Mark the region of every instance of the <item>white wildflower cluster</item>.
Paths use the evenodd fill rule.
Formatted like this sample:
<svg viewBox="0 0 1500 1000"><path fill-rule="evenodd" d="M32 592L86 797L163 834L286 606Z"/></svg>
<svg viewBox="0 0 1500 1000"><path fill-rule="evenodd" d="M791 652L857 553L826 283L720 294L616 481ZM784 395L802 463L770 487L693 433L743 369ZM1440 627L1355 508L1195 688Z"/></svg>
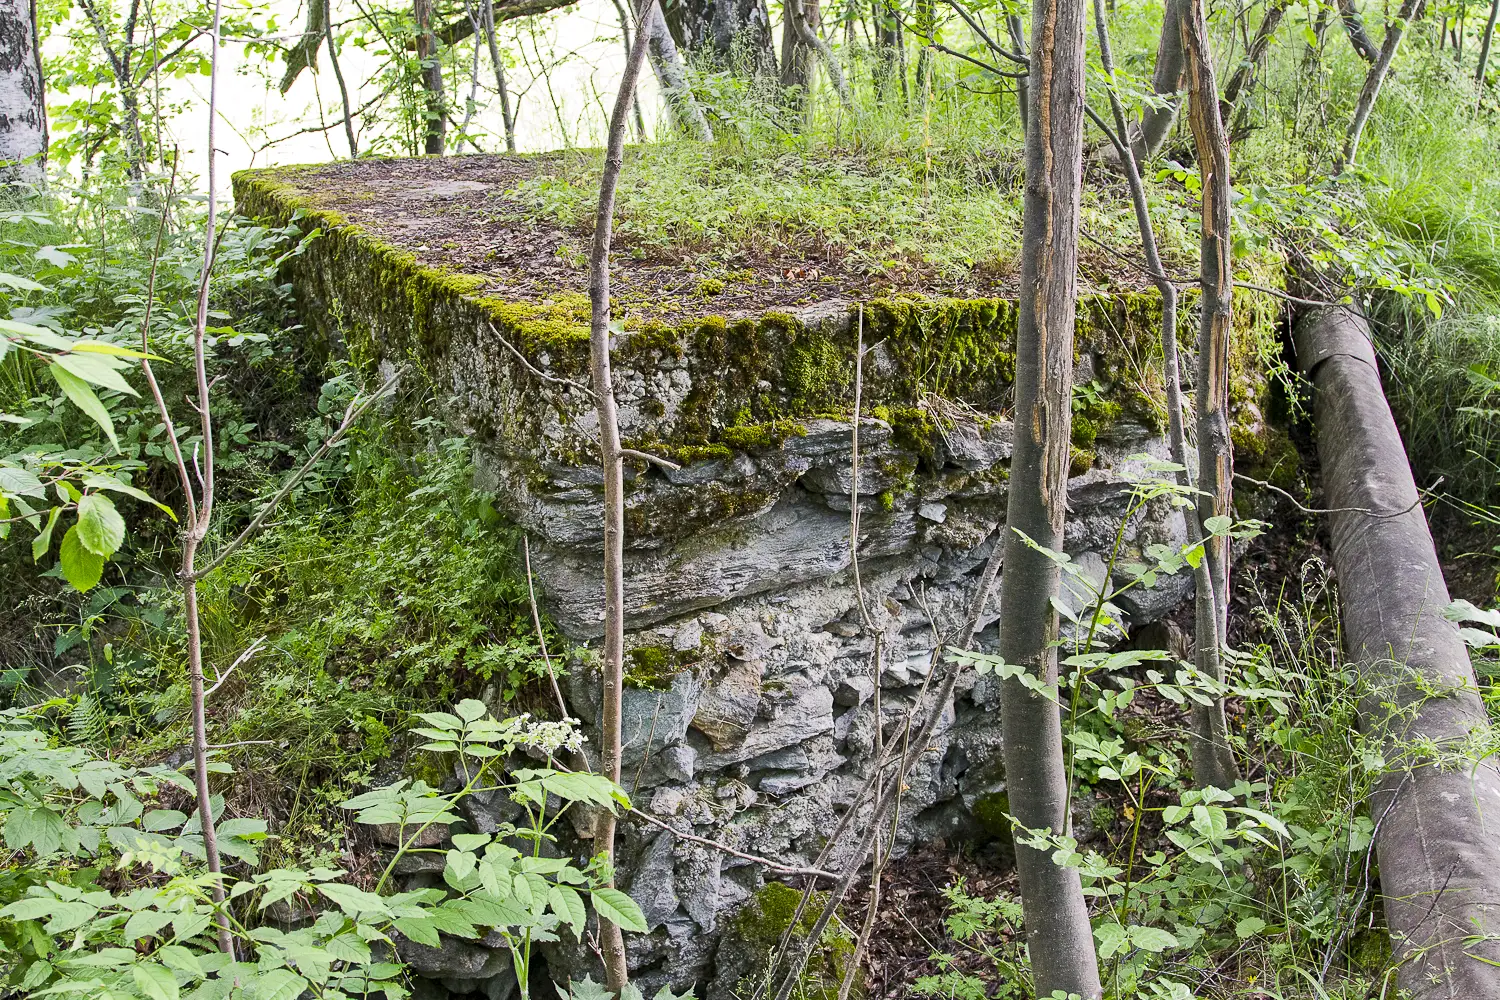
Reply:
<svg viewBox="0 0 1500 1000"><path fill-rule="evenodd" d="M580 752L586 738L577 728L579 720L570 718L559 721L530 721L530 714L526 713L512 720L517 723L516 744L540 749L549 756L554 756L561 750Z"/></svg>

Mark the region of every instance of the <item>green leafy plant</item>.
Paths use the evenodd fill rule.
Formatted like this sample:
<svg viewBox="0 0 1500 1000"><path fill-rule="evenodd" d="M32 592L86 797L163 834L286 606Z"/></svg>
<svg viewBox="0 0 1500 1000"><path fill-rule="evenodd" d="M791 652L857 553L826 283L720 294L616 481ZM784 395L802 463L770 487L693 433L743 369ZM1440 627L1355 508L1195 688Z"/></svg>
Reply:
<svg viewBox="0 0 1500 1000"><path fill-rule="evenodd" d="M356 886L341 869L278 868L231 879L224 908L215 906L196 819L155 802L171 792L192 795L194 782L172 767L132 768L50 740L19 711L8 711L0 737L0 819L7 848L25 863L22 878L0 879L0 940L7 945L0 969L21 996L75 994L144 998L255 996L341 998L380 994L391 1000L407 996L395 943L401 938L436 947L442 934L476 940L492 929L506 938L524 996L528 995L531 947L563 933L582 934L591 909L631 931L646 930L640 910L628 896L607 886L608 867L600 858L578 865L547 853L555 823L572 806L613 809L629 804L624 792L603 778L544 766L507 770L512 753L525 749L547 758L581 739L568 723L531 722L526 716L496 722L479 701L463 701L453 711L423 714L424 751L453 759L468 781L450 794L405 779L344 802L362 825L395 824L401 841L373 891ZM463 798L479 793L508 795L526 818L489 834L449 832ZM385 893L399 859L422 850L442 854L446 887ZM253 867L266 832L265 821L224 817L217 824L220 851ZM306 925L288 930L265 921L268 908L292 899L315 915ZM219 912L228 915L238 955L216 951L212 927ZM453 845L445 849L418 846L430 827L441 826Z"/></svg>

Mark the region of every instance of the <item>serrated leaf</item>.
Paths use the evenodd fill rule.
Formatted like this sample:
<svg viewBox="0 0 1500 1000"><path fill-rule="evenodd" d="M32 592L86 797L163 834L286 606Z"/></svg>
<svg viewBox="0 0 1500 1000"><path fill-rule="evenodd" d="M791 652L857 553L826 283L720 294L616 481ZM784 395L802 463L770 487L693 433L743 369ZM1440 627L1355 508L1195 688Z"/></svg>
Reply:
<svg viewBox="0 0 1500 1000"><path fill-rule="evenodd" d="M1236 936L1243 940L1259 934L1267 927L1267 922L1257 916L1245 917L1236 923Z"/></svg>
<svg viewBox="0 0 1500 1000"><path fill-rule="evenodd" d="M81 541L76 524L67 531L59 548L59 563L62 575L67 582L80 592L86 592L98 584L102 576L105 559L88 549Z"/></svg>
<svg viewBox="0 0 1500 1000"><path fill-rule="evenodd" d="M586 908L580 895L569 886L555 885L549 890L549 908L558 916L562 923L572 928L577 936L586 924L587 918Z"/></svg>
<svg viewBox="0 0 1500 1000"><path fill-rule="evenodd" d="M58 517L62 516L63 507L54 507L46 518L46 527L36 533L36 538L31 539L31 562L40 562L52 546L52 530L57 524Z"/></svg>
<svg viewBox="0 0 1500 1000"><path fill-rule="evenodd" d="M648 930L643 914L635 901L622 891L608 887L593 890L591 896L596 911L603 918L617 925L623 930L645 934Z"/></svg>
<svg viewBox="0 0 1500 1000"><path fill-rule="evenodd" d="M123 937L127 943L134 943L142 938L154 936L158 931L172 921L173 914L155 910L142 910L131 915L124 926Z"/></svg>
<svg viewBox="0 0 1500 1000"><path fill-rule="evenodd" d="M42 500L47 498L46 488L37 476L28 470L12 466L0 467L0 491L19 496L27 496Z"/></svg>
<svg viewBox="0 0 1500 1000"><path fill-rule="evenodd" d="M106 558L114 554L124 542L126 526L123 518L109 498L99 493L92 493L79 498L77 510L78 519L77 528L81 544L95 555Z"/></svg>
<svg viewBox="0 0 1500 1000"><path fill-rule="evenodd" d="M473 699L466 699L455 705L455 710L465 723L475 722L486 715L488 710L484 703Z"/></svg>
<svg viewBox="0 0 1500 1000"><path fill-rule="evenodd" d="M1129 928L1129 935L1132 944L1143 950L1154 953L1159 953L1177 947L1179 943L1176 937L1168 931L1158 928L1137 925Z"/></svg>
<svg viewBox="0 0 1500 1000"><path fill-rule="evenodd" d="M169 970L158 965L142 963L132 966L131 972L136 984L143 994L151 1000L179 1000L179 989L175 978Z"/></svg>
<svg viewBox="0 0 1500 1000"><path fill-rule="evenodd" d="M614 994L603 986L593 981L590 974L580 981L570 981L569 986L571 1000L615 1000Z"/></svg>

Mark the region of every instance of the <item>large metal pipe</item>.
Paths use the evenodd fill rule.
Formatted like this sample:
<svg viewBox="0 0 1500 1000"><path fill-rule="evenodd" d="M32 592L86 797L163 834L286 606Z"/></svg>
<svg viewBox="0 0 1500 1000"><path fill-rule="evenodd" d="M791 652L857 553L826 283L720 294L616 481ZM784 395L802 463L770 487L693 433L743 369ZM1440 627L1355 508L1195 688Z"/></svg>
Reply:
<svg viewBox="0 0 1500 1000"><path fill-rule="evenodd" d="M1298 367L1313 380L1318 451L1329 515L1347 655L1363 678L1359 709L1361 730L1382 742L1387 770L1370 802L1383 903L1398 966L1397 983L1420 1000L1500 998L1500 772L1491 760L1476 762L1471 749L1490 727L1468 654L1455 625L1442 616L1450 600L1405 451L1382 388L1367 320L1353 309L1336 308L1309 313L1295 327Z"/></svg>

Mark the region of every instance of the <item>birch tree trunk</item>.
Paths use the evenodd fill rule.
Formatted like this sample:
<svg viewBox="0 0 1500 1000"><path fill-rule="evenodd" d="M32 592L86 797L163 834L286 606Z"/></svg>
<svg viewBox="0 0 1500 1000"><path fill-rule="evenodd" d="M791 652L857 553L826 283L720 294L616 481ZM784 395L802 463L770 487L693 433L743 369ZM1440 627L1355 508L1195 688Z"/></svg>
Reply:
<svg viewBox="0 0 1500 1000"><path fill-rule="evenodd" d="M793 102L796 107L805 107L816 64L816 50L805 42L790 13L784 13L782 29L782 55L779 82L784 91L796 88ZM803 0L801 7L805 19L815 33L821 24L820 0Z"/></svg>
<svg viewBox="0 0 1500 1000"><path fill-rule="evenodd" d="M644 8L637 6L637 19L644 18L651 65L665 96L669 111L676 127L699 141L712 142L714 137L711 127L693 93L687 77L686 68L659 3L648 3Z"/></svg>
<svg viewBox="0 0 1500 1000"><path fill-rule="evenodd" d="M48 138L44 102L45 95L35 9L32 0L0 0L0 183L21 182L39 185L43 180Z"/></svg>
<svg viewBox="0 0 1500 1000"><path fill-rule="evenodd" d="M1077 246L1081 191L1084 102L1086 3L1081 0L1039 0L1033 6L1021 281L1015 379L1015 432L1008 498L1001 596L1000 656L1050 684L1056 685L1058 618L1053 602L1059 591L1060 571L1055 561L1024 542L1020 532L1049 549L1062 549L1070 449L1073 342L1077 292ZM1027 940L1039 997L1059 990L1097 999L1101 989L1089 917L1077 869L1054 864L1050 851L1027 846L1018 834L1016 853ZM1068 827L1068 791L1058 704L1010 677L1002 687L1003 752L1012 814L1023 829L1062 834Z"/></svg>
<svg viewBox="0 0 1500 1000"><path fill-rule="evenodd" d="M1222 119L1202 0L1196 0L1183 15L1181 31L1188 83L1189 115L1202 181L1201 237L1201 313L1197 347L1195 388L1198 467L1198 518L1206 528L1212 517L1232 516L1232 458L1229 422L1229 352L1232 329L1231 189L1228 137ZM1196 647L1198 670L1215 680L1223 681L1222 658L1217 654L1227 643L1229 545L1225 536L1213 536L1205 530L1205 562L1208 568L1209 594L1198 587ZM1239 779L1229 740L1222 698L1212 704L1194 707L1193 770L1196 784L1227 789Z"/></svg>

